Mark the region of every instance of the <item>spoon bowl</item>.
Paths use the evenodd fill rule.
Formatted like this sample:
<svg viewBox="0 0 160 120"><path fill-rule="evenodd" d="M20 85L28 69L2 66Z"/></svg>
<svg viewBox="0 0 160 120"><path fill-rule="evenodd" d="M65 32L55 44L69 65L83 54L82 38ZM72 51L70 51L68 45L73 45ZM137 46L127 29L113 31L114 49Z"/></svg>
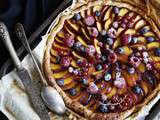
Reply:
<svg viewBox="0 0 160 120"><path fill-rule="evenodd" d="M56 113L58 113L60 115L64 114L66 110L65 105L62 99L61 98L61 97L53 87L47 86L48 87L43 87L41 92L41 96L44 101L48 107L49 108ZM57 99L55 99L56 96Z"/></svg>

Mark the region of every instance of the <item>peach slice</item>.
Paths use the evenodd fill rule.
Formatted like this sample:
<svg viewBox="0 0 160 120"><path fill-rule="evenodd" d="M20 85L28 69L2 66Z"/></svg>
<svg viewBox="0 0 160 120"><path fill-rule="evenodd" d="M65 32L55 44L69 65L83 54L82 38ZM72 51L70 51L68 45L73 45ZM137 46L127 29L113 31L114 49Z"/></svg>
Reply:
<svg viewBox="0 0 160 120"><path fill-rule="evenodd" d="M69 84L65 85L62 87L60 87L64 90L67 90L75 87L77 83L76 82L72 82Z"/></svg>
<svg viewBox="0 0 160 120"><path fill-rule="evenodd" d="M75 60L72 60L71 63L72 66L76 68L78 68L78 66Z"/></svg>
<svg viewBox="0 0 160 120"><path fill-rule="evenodd" d="M82 17L83 18L87 17L86 16L85 11L84 10L80 12L80 14Z"/></svg>
<svg viewBox="0 0 160 120"><path fill-rule="evenodd" d="M74 31L70 31L72 30L68 28L67 25L64 25L64 29L70 34L73 36L75 36L75 35Z"/></svg>
<svg viewBox="0 0 160 120"><path fill-rule="evenodd" d="M160 57L151 55L151 59L155 62L156 62L160 61Z"/></svg>
<svg viewBox="0 0 160 120"><path fill-rule="evenodd" d="M52 63L50 64L51 70L54 70L61 69L62 66L58 64L54 64Z"/></svg>
<svg viewBox="0 0 160 120"><path fill-rule="evenodd" d="M53 45L53 47L62 49L63 50L69 50L69 48L62 46L55 42Z"/></svg>
<svg viewBox="0 0 160 120"><path fill-rule="evenodd" d="M59 38L64 38L65 35L63 31L61 31L57 33L57 36L61 37Z"/></svg>
<svg viewBox="0 0 160 120"><path fill-rule="evenodd" d="M153 32L148 32L144 34L145 37L152 36L152 37L155 36Z"/></svg>
<svg viewBox="0 0 160 120"><path fill-rule="evenodd" d="M106 31L107 30L108 30L110 25L112 22L113 21L109 18L105 23L104 27Z"/></svg>
<svg viewBox="0 0 160 120"><path fill-rule="evenodd" d="M127 92L127 87L122 87L124 88L118 89L118 94L121 95L122 95Z"/></svg>
<svg viewBox="0 0 160 120"><path fill-rule="evenodd" d="M117 88L115 87L113 87L110 93L106 94L107 97L110 98L116 94L117 92Z"/></svg>
<svg viewBox="0 0 160 120"><path fill-rule="evenodd" d="M138 47L145 48L147 47L143 44L138 43L136 44L130 45L131 48L138 48L136 49L140 48Z"/></svg>
<svg viewBox="0 0 160 120"><path fill-rule="evenodd" d="M112 11L112 7L110 7L106 12L104 16L103 21L108 20L106 19L110 18L111 13Z"/></svg>
<svg viewBox="0 0 160 120"><path fill-rule="evenodd" d="M87 16L90 16L92 12L92 9L88 9L87 12Z"/></svg>
<svg viewBox="0 0 160 120"><path fill-rule="evenodd" d="M99 32L103 31L102 30L102 26L100 22L96 22L96 25Z"/></svg>
<svg viewBox="0 0 160 120"><path fill-rule="evenodd" d="M134 35L136 32L136 30L134 29L129 29L124 33L127 34Z"/></svg>
<svg viewBox="0 0 160 120"><path fill-rule="evenodd" d="M128 9L124 8L120 9L118 16L119 15L120 16L124 16L129 12Z"/></svg>
<svg viewBox="0 0 160 120"><path fill-rule="evenodd" d="M116 49L117 47L121 45L121 41L119 36L117 39L113 44L112 49Z"/></svg>
<svg viewBox="0 0 160 120"><path fill-rule="evenodd" d="M147 95L149 91L148 85L145 81L141 81L141 84L140 84L143 89L145 93L145 95Z"/></svg>
<svg viewBox="0 0 160 120"><path fill-rule="evenodd" d="M119 27L121 28L118 28L116 35L117 37L121 34L124 29L125 28Z"/></svg>
<svg viewBox="0 0 160 120"><path fill-rule="evenodd" d="M160 47L160 43L158 42L152 42L147 44L147 49L150 50L148 49L159 48Z"/></svg>
<svg viewBox="0 0 160 120"><path fill-rule="evenodd" d="M98 45L99 41L96 39L94 39L94 45L97 53L100 54L101 54L101 50L99 46Z"/></svg>
<svg viewBox="0 0 160 120"><path fill-rule="evenodd" d="M119 55L121 54L117 54L117 58L118 60L119 61L123 63L127 63L128 61L128 55L123 54Z"/></svg>
<svg viewBox="0 0 160 120"><path fill-rule="evenodd" d="M63 41L56 36L55 38L55 42L56 41L59 43L63 43Z"/></svg>
<svg viewBox="0 0 160 120"><path fill-rule="evenodd" d="M53 78L57 79L61 78L66 75L68 74L68 70L64 70L66 71L62 71L57 73L53 73L52 76Z"/></svg>
<svg viewBox="0 0 160 120"><path fill-rule="evenodd" d="M136 85L136 80L138 79L138 75L136 73L134 74L130 74L126 71L123 71L122 73L126 81L128 86L132 87Z"/></svg>
<svg viewBox="0 0 160 120"><path fill-rule="evenodd" d="M86 48L87 46L87 45L85 41L79 36L76 37L78 41L82 43L82 46L83 44Z"/></svg>
<svg viewBox="0 0 160 120"><path fill-rule="evenodd" d="M90 40L90 38L86 32L84 28L81 27L81 30L85 37L89 40Z"/></svg>
<svg viewBox="0 0 160 120"><path fill-rule="evenodd" d="M64 79L64 85L67 85L73 83L71 82L75 82L73 81L75 76L73 75L71 76L70 76Z"/></svg>
<svg viewBox="0 0 160 120"><path fill-rule="evenodd" d="M71 27L76 31L78 32L79 30L79 26L77 24L73 24L70 20L67 20L67 21L70 26Z"/></svg>
<svg viewBox="0 0 160 120"><path fill-rule="evenodd" d="M143 73L144 71L145 73L145 66L142 62L137 68L139 71Z"/></svg>
<svg viewBox="0 0 160 120"><path fill-rule="evenodd" d="M139 42L146 43L147 42L145 38L146 37L140 37L142 36L138 37L137 37Z"/></svg>
<svg viewBox="0 0 160 120"><path fill-rule="evenodd" d="M132 49L127 46L123 46L122 48L124 49L124 54L128 56L133 53Z"/></svg>
<svg viewBox="0 0 160 120"><path fill-rule="evenodd" d="M141 28L145 25L146 25L146 21L144 20L140 20L136 23L135 28L137 30Z"/></svg>
<svg viewBox="0 0 160 120"><path fill-rule="evenodd" d="M55 57L51 56L50 58L51 62L56 63L56 61L57 61Z"/></svg>
<svg viewBox="0 0 160 120"><path fill-rule="evenodd" d="M74 51L72 51L72 54L75 58L80 59L85 59L85 58L79 55Z"/></svg>
<svg viewBox="0 0 160 120"><path fill-rule="evenodd" d="M58 51L54 50L55 49L51 49L51 55L56 56L54 57L58 56Z"/></svg>
<svg viewBox="0 0 160 120"><path fill-rule="evenodd" d="M96 71L91 74L94 75L100 74L104 72L104 70L99 70L101 71Z"/></svg>
<svg viewBox="0 0 160 120"><path fill-rule="evenodd" d="M102 7L101 5L97 5L93 7L93 12L98 11L99 11L103 8Z"/></svg>

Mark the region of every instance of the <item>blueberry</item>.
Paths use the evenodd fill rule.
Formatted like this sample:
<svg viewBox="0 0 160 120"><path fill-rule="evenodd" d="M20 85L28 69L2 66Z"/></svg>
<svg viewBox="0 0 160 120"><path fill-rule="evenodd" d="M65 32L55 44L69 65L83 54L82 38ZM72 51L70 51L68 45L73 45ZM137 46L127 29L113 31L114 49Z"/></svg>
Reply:
<svg viewBox="0 0 160 120"><path fill-rule="evenodd" d="M119 49L118 47L118 52L119 54L123 54L124 52L124 48L120 47Z"/></svg>
<svg viewBox="0 0 160 120"><path fill-rule="evenodd" d="M138 38L136 37L132 37L131 43L132 42L133 43L137 43L138 42Z"/></svg>
<svg viewBox="0 0 160 120"><path fill-rule="evenodd" d="M100 11L95 11L95 16L100 16Z"/></svg>
<svg viewBox="0 0 160 120"><path fill-rule="evenodd" d="M59 79L58 81L57 79L57 83L59 86L63 86L64 84L64 80L63 79Z"/></svg>
<svg viewBox="0 0 160 120"><path fill-rule="evenodd" d="M83 52L85 52L85 47L84 46L80 46L80 50Z"/></svg>
<svg viewBox="0 0 160 120"><path fill-rule="evenodd" d="M75 96L77 94L77 90L73 88L74 89L70 89L69 91L72 96Z"/></svg>
<svg viewBox="0 0 160 120"><path fill-rule="evenodd" d="M75 44L73 45L75 49L79 49L80 48L82 44L79 42L75 42L77 43L73 43Z"/></svg>
<svg viewBox="0 0 160 120"><path fill-rule="evenodd" d="M107 72L106 72L104 77L105 81L110 81L111 79L111 74Z"/></svg>
<svg viewBox="0 0 160 120"><path fill-rule="evenodd" d="M57 56L56 59L56 63L60 63L61 58L59 57L61 56Z"/></svg>
<svg viewBox="0 0 160 120"><path fill-rule="evenodd" d="M78 13L74 15L74 19L77 21L81 19L81 15Z"/></svg>
<svg viewBox="0 0 160 120"><path fill-rule="evenodd" d="M118 7L114 7L113 10L113 11L115 14L119 14L119 8Z"/></svg>
<svg viewBox="0 0 160 120"><path fill-rule="evenodd" d="M156 56L160 56L160 48L156 48L155 50L155 54Z"/></svg>
<svg viewBox="0 0 160 120"><path fill-rule="evenodd" d="M109 112L109 110L107 106L108 105L103 104L102 103L99 107L100 112L105 113Z"/></svg>
<svg viewBox="0 0 160 120"><path fill-rule="evenodd" d="M107 57L105 56L103 56L101 57L102 61L106 61L107 59Z"/></svg>
<svg viewBox="0 0 160 120"><path fill-rule="evenodd" d="M132 88L134 89L132 89L135 94L143 94L143 92L142 88L138 85L137 85Z"/></svg>
<svg viewBox="0 0 160 120"><path fill-rule="evenodd" d="M149 42L153 42L154 40L154 38L152 37L148 37L145 39Z"/></svg>
<svg viewBox="0 0 160 120"><path fill-rule="evenodd" d="M128 68L128 73L130 74L134 74L135 72L135 68L131 67Z"/></svg>
<svg viewBox="0 0 160 120"><path fill-rule="evenodd" d="M112 38L108 38L104 41L109 45L112 45L113 43L113 39Z"/></svg>
<svg viewBox="0 0 160 120"><path fill-rule="evenodd" d="M144 34L148 32L149 30L145 27L144 27L140 30L140 34Z"/></svg>
<svg viewBox="0 0 160 120"><path fill-rule="evenodd" d="M88 85L88 82L86 78L82 78L81 81L83 85Z"/></svg>
<svg viewBox="0 0 160 120"><path fill-rule="evenodd" d="M157 82L157 80L155 76L154 77L154 73L153 75L151 71L146 71L144 74L145 79L153 86L155 86Z"/></svg>
<svg viewBox="0 0 160 120"><path fill-rule="evenodd" d="M100 64L99 63L96 67L96 69L99 70L97 71L102 70L102 65Z"/></svg>

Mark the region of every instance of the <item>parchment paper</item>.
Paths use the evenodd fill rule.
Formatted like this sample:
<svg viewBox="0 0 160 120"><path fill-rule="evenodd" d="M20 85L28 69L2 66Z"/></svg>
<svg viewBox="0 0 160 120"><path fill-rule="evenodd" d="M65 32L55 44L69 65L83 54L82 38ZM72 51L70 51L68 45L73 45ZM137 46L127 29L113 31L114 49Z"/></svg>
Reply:
<svg viewBox="0 0 160 120"><path fill-rule="evenodd" d="M2 78L2 79L0 82L0 110L11 120L39 120L39 118L38 116L33 109L31 105L27 95L24 88L15 71L14 70L8 74ZM159 100L160 96L160 91L157 95L157 97L150 103L137 114L133 114L132 116L128 118L128 120L132 119L132 120L136 119L135 120L139 119L140 120L144 119L145 116L148 115L149 111L155 103ZM40 43L34 50L34 54L41 64L42 62L42 60L46 42L46 37L47 39L48 35L47 33L46 35L42 37L42 41ZM25 68L29 71L33 78L39 78L37 75L35 70L31 59L28 55L23 59L22 63ZM51 118L54 120L60 120L77 119L73 117L75 116L59 116L52 113L50 113ZM144 1L149 3L150 2L151 4L159 3L158 0L151 1L147 0L144 0ZM48 31L51 29L54 23L61 15L66 14L63 11L51 25ZM154 12L152 10L153 4L152 6L152 7L146 8L150 10L150 12ZM156 4L155 8L159 9L157 5L158 4ZM142 1L140 0L134 0L131 2L136 1ZM137 4L140 4L142 2L137 2ZM66 11L70 8L68 8L64 11ZM155 118L158 120L159 118L160 117ZM157 19L155 20L160 20L156 17ZM153 13L153 17L155 17L154 15ZM121 0L124 1L126 0ZM160 13L155 13L158 14Z"/></svg>

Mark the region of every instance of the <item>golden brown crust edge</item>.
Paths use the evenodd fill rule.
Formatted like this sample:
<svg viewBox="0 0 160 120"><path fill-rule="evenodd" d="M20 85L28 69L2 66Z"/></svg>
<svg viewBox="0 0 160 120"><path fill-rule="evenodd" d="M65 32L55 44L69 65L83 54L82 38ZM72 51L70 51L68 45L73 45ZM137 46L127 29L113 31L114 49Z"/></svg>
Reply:
<svg viewBox="0 0 160 120"><path fill-rule="evenodd" d="M45 50L43 65L44 73L49 84L53 86L60 94L63 98L67 106L76 112L89 119L96 120L102 119L105 120L124 119L128 117L133 113L137 112L148 104L157 94L160 89L160 85L159 84L149 96L145 98L144 102L135 106L131 109L121 113L110 113L106 114L98 113L91 113L93 112L87 109L79 103L69 98L65 93L56 83L53 77L52 78L52 73L50 69L50 51L52 44L52 43L57 32L63 27L64 21L64 20L69 18L73 16L74 14L75 13L84 9L86 9L90 7L91 6L99 4L114 5L127 8L139 14L147 20L151 25L151 26L156 34L159 35L160 35L160 33L156 25L151 18L147 16L145 11L143 11L139 8L138 8L131 6L133 3L130 5L131 4L127 1L128 3L121 3L123 2L127 2L125 1L127 0L117 0L117 2L102 1L98 2L87 2L84 4L79 4L82 6L80 6L77 4L75 4L75 8L70 9L67 14L65 12L65 15L59 17L59 19L57 19L54 26L50 32L49 35L48 40L46 44L46 52Z"/></svg>

